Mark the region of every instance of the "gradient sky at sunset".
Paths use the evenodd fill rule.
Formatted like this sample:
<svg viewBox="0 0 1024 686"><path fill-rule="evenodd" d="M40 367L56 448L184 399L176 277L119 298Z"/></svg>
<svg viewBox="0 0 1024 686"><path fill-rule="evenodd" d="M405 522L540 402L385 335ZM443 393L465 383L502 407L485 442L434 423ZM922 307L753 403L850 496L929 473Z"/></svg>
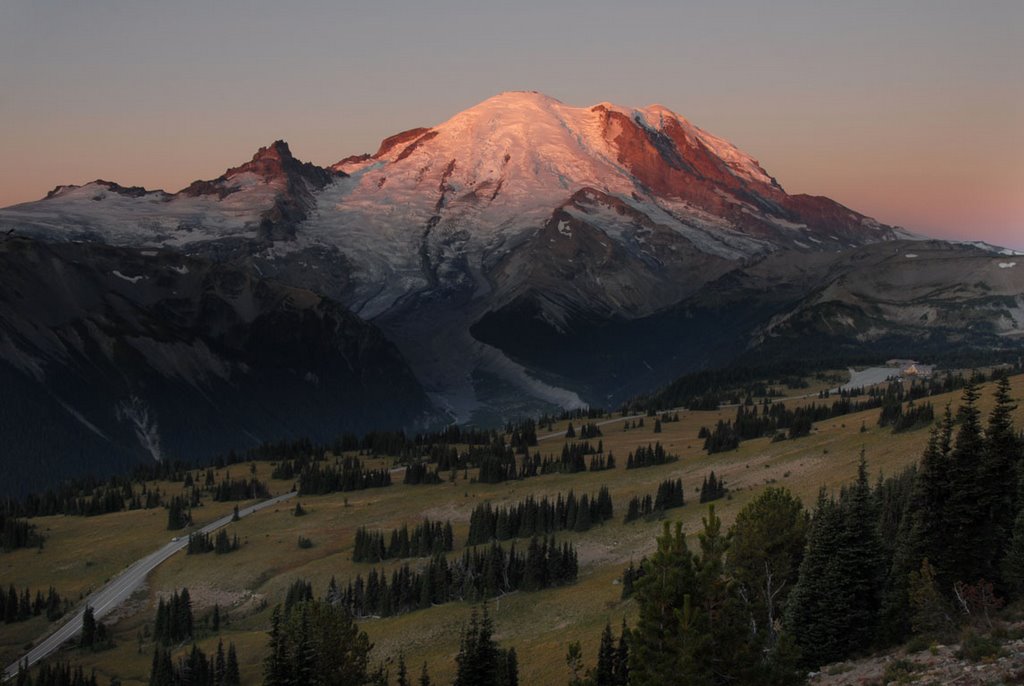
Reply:
<svg viewBox="0 0 1024 686"><path fill-rule="evenodd" d="M197 178L213 178L276 138L287 139L297 157L324 165L376 147L381 138L404 129L432 125L502 90L539 90L570 104L583 106L605 101L637 106L658 102L754 155L788 191L826 195L880 220L937 236L983 240L1024 250L1024 1L746 2L687 3L526 0L518 2L290 2L251 0L199 2L4 0L0 7L0 206L40 198L55 185L99 178L175 191Z"/></svg>

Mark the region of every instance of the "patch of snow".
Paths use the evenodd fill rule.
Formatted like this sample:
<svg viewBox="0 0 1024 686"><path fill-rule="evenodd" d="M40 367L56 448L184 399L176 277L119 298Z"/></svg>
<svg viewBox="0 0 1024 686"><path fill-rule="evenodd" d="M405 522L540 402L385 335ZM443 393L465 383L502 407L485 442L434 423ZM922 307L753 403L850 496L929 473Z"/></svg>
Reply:
<svg viewBox="0 0 1024 686"><path fill-rule="evenodd" d="M569 222L564 220L560 220L557 228L558 232L564 236L571 238L572 236L572 231L571 226Z"/></svg>
<svg viewBox="0 0 1024 686"><path fill-rule="evenodd" d="M172 266L171 269L177 273L183 275L190 273L186 264L181 266Z"/></svg>
<svg viewBox="0 0 1024 686"><path fill-rule="evenodd" d="M151 417L149 409L143 400L136 396L132 396L118 405L115 409L118 419L128 423L132 428L140 444L156 462L162 462L161 440L158 426L155 417Z"/></svg>
<svg viewBox="0 0 1024 686"><path fill-rule="evenodd" d="M1015 262L1002 262L998 264L998 265L1000 269L1004 269L1011 268L1015 267L1017 263Z"/></svg>
<svg viewBox="0 0 1024 686"><path fill-rule="evenodd" d="M910 253L906 253L905 256L905 258L911 259L916 258L919 256L916 254Z"/></svg>
<svg viewBox="0 0 1024 686"><path fill-rule="evenodd" d="M58 398L57 401L68 413L84 426L92 432L105 440L110 440L106 434L71 406Z"/></svg>
<svg viewBox="0 0 1024 686"><path fill-rule="evenodd" d="M766 219L774 225L782 228L796 230L808 228L806 224L802 223L791 222L782 218L771 215L764 215L765 220Z"/></svg>
<svg viewBox="0 0 1024 686"><path fill-rule="evenodd" d="M118 270L113 270L112 274L117 277L134 284L141 280L147 278L143 275L133 276L128 276L122 273Z"/></svg>

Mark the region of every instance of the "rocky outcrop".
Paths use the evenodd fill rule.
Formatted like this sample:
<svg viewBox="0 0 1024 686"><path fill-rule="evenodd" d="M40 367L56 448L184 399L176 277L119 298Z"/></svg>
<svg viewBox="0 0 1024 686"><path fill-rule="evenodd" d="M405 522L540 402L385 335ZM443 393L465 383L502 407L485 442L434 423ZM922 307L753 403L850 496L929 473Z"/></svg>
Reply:
<svg viewBox="0 0 1024 686"><path fill-rule="evenodd" d="M263 183L275 186L277 190L271 207L260 214L259 223L259 237L264 240L287 240L295 238L295 229L307 216L309 211L315 204L315 193L321 190L336 178L347 176L344 172L328 170L309 163L301 162L293 156L286 141L278 140L269 146L260 148L249 162L227 170L223 175L212 181L196 181L178 193L183 196L194 197L215 194L221 200L241 189L240 176L253 175Z"/></svg>

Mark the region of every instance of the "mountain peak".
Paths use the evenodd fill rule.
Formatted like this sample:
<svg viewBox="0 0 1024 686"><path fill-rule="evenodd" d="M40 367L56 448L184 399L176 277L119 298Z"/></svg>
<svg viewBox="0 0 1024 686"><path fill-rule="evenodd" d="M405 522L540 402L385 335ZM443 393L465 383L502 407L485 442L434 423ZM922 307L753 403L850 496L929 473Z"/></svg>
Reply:
<svg viewBox="0 0 1024 686"><path fill-rule="evenodd" d="M499 103L507 105L512 105L524 103L548 103L563 104L559 100L538 91L532 90L513 90L501 92L479 104L492 103Z"/></svg>
<svg viewBox="0 0 1024 686"><path fill-rule="evenodd" d="M268 146L259 148L252 158L253 162L263 159L274 159L279 160L294 159L287 142L279 139L275 141Z"/></svg>

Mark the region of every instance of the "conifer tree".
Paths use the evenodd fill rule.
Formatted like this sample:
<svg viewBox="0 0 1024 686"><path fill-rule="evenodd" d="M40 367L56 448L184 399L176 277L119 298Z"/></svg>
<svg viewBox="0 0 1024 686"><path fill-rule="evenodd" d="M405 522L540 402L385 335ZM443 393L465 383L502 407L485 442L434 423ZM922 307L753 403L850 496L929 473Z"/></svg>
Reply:
<svg viewBox="0 0 1024 686"><path fill-rule="evenodd" d="M404 654L399 653L397 667L397 686L410 686L410 682L408 677L408 673L404 658Z"/></svg>
<svg viewBox="0 0 1024 686"><path fill-rule="evenodd" d="M841 579L832 561L842 535L842 517L837 503L822 490L819 494L808 536L807 550L801 563L798 582L790 596L784 621L801 652L801 663L812 668L843 658L846 652L846 643L839 620L847 608L841 593Z"/></svg>
<svg viewBox="0 0 1024 686"><path fill-rule="evenodd" d="M623 618L619 640L616 652L614 678L613 682L615 686L626 686L629 682L629 647L630 633L626 623L625 618Z"/></svg>
<svg viewBox="0 0 1024 686"><path fill-rule="evenodd" d="M592 679L594 686L614 686L615 680L615 672L617 653L610 623L606 624L601 636L598 652L597 665Z"/></svg>
<svg viewBox="0 0 1024 686"><path fill-rule="evenodd" d="M853 487L844 493L840 503L843 510L844 526L834 562L839 567L844 579L841 589L849 598L845 621L847 625L846 639L852 652L857 652L868 647L874 635L880 604L880 591L883 581L880 553L882 547L877 528L878 515L872 503L865 456L862 448L858 468L858 477Z"/></svg>
<svg viewBox="0 0 1024 686"><path fill-rule="evenodd" d="M1024 595L1024 508L1022 508L1015 519L1006 553L1002 561L1001 567L1002 577L1010 592L1019 597Z"/></svg>
<svg viewBox="0 0 1024 686"><path fill-rule="evenodd" d="M1017 408L1012 399L1009 381L1004 377L998 381L994 396L995 405L989 416L985 439L985 446L980 467L980 480L985 487L984 496L977 504L980 516L984 516L989 526L978 529L982 538L976 541L976 554L984 556L982 562L982 576L990 580L999 580L1003 558L1008 549L1015 523L1015 512L1019 509L1016 478L1022 462L1022 449L1013 425L1013 411Z"/></svg>
<svg viewBox="0 0 1024 686"><path fill-rule="evenodd" d="M229 643L223 686L241 686L241 681L239 664L237 654L234 643Z"/></svg>
<svg viewBox="0 0 1024 686"><path fill-rule="evenodd" d="M947 577L939 572L939 567L946 564L945 542L948 532L944 511L952 488L949 476L954 422L950 406L947 404L941 424L933 429L921 459L907 509L897 532L892 561L886 579L882 599L880 635L881 642L890 644L902 641L910 630L910 601L908 593L909 574L919 570L922 559L930 559L939 586L949 588L945 583Z"/></svg>
<svg viewBox="0 0 1024 686"><path fill-rule="evenodd" d="M97 626L92 606L87 606L84 611L82 622L82 632L80 642L80 646L84 648L89 648L93 647L96 641L96 634Z"/></svg>
<svg viewBox="0 0 1024 686"><path fill-rule="evenodd" d="M644 575L635 585L635 594L639 607L639 618L630 638L630 682L636 686L655 686L676 681L680 677L681 657L678 653L679 641L673 639L691 631L692 613L692 590L695 584L695 574L693 556L686 546L681 524L676 523L673 529L666 521L662 535L657 538L657 550L644 564Z"/></svg>
<svg viewBox="0 0 1024 686"><path fill-rule="evenodd" d="M481 616L473 609L468 627L464 630L460 644L460 651L456 657L457 673L454 686L487 686L498 683L500 651L493 639L493 625L485 604Z"/></svg>
<svg viewBox="0 0 1024 686"><path fill-rule="evenodd" d="M949 464L949 478L951 486L943 513L948 529L945 545L944 565L935 560L937 577L951 588L954 581L973 583L987 575L991 579L990 561L975 548L979 540L989 541L989 511L979 512L978 503L985 502L988 485L984 481L984 475L979 468L985 447L977 401L980 393L972 380L964 388L957 416L958 426Z"/></svg>
<svg viewBox="0 0 1024 686"><path fill-rule="evenodd" d="M729 554L727 562L727 572L736 582L748 614L752 638L764 642L769 651L777 644L779 622L784 613L789 595L797 582L805 545L809 519L799 499L783 488L769 487L739 512L729 534Z"/></svg>

